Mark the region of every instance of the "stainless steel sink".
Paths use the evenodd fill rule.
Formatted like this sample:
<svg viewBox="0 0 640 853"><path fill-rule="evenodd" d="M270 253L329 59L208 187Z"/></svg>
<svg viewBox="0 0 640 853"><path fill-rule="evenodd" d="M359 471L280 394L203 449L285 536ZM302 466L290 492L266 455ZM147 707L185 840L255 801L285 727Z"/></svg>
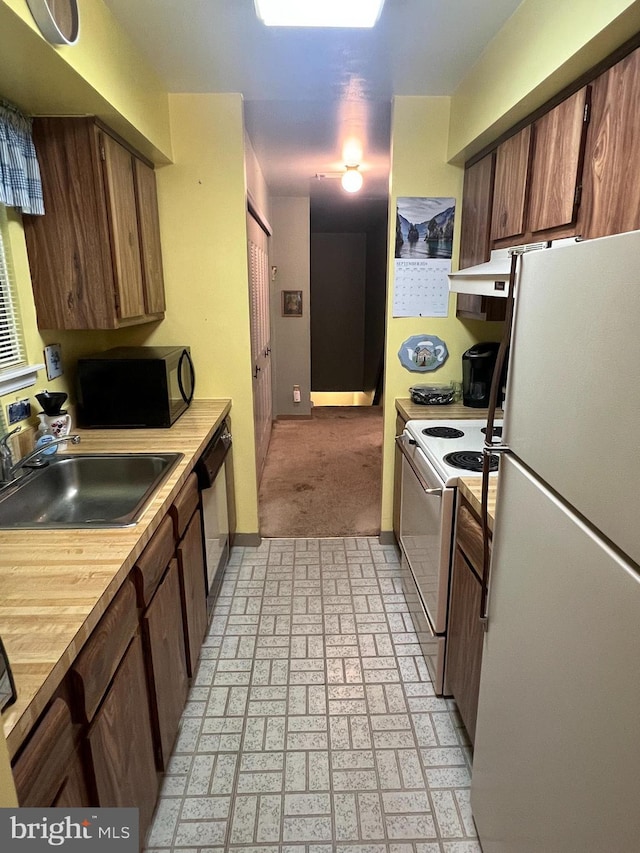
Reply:
<svg viewBox="0 0 640 853"><path fill-rule="evenodd" d="M135 453L128 454L56 454L46 467L28 471L19 480L0 491L0 528L109 528L130 526L136 523L153 493L182 457L182 453Z"/></svg>

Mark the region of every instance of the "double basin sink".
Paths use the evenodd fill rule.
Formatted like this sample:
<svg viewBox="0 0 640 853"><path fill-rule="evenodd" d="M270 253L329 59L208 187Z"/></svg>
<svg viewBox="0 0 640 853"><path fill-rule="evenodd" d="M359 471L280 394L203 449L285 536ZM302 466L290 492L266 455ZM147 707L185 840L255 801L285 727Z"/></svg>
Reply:
<svg viewBox="0 0 640 853"><path fill-rule="evenodd" d="M126 527L136 523L155 491L182 457L182 453L133 453L129 454L55 454L45 467L26 471L19 479L0 490L0 529L37 528L109 528Z"/></svg>

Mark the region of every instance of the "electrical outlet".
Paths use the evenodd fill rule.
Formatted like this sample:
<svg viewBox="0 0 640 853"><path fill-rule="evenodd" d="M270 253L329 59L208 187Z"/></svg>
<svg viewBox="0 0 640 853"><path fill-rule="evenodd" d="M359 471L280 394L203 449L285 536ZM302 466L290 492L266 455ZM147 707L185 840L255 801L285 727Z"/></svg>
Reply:
<svg viewBox="0 0 640 853"><path fill-rule="evenodd" d="M48 380L52 380L63 374L62 358L61 353L61 344L51 344L45 347L44 353Z"/></svg>
<svg viewBox="0 0 640 853"><path fill-rule="evenodd" d="M301 399L300 386L298 385L294 385L293 388L293 399L294 403L300 403Z"/></svg>
<svg viewBox="0 0 640 853"><path fill-rule="evenodd" d="M28 399L23 399L23 400L7 405L8 424L11 425L30 417L31 413L31 406Z"/></svg>

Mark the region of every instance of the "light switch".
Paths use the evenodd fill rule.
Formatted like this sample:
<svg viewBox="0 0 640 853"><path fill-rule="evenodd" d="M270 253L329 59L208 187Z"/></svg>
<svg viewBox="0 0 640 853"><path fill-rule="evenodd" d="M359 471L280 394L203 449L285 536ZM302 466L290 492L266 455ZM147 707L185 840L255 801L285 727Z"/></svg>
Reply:
<svg viewBox="0 0 640 853"><path fill-rule="evenodd" d="M51 344L45 347L44 353L48 380L51 380L63 374L62 358L61 353L61 344Z"/></svg>

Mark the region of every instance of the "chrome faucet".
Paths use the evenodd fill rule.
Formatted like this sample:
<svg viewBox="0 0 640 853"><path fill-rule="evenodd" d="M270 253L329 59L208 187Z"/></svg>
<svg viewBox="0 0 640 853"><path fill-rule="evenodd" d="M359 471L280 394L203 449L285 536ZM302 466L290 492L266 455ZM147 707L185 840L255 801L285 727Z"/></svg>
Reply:
<svg viewBox="0 0 640 853"><path fill-rule="evenodd" d="M21 430L19 426L0 437L0 475L2 484L8 482L12 479L11 475L11 471L14 465L12 451L8 443L9 438Z"/></svg>
<svg viewBox="0 0 640 853"><path fill-rule="evenodd" d="M43 467L48 464L48 459L42 458L49 448L69 442L76 446L82 438L77 434L55 437L44 445L35 448L14 464L11 450L7 442L10 436L19 431L21 427L18 427L0 438L0 467L2 479L0 484L5 485L14 481L20 469L32 462L39 467Z"/></svg>

